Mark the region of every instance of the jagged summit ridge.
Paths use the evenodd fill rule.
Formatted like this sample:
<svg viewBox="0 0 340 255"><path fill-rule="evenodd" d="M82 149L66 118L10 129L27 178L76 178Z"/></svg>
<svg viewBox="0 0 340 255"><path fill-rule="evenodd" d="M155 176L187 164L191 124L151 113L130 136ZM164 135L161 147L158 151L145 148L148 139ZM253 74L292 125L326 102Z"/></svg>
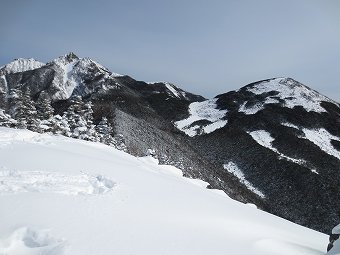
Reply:
<svg viewBox="0 0 340 255"><path fill-rule="evenodd" d="M32 59L18 59L4 66L0 70L0 90L7 93L11 89L19 86L30 87L33 95L45 91L50 98L54 101L67 99L73 96L85 96L100 90L108 90L114 88L118 88L119 86L115 78L124 76L119 74L113 73L106 68L90 58L81 58L72 52L70 52L51 61L46 64ZM23 72L31 71L30 75L23 76Z"/></svg>

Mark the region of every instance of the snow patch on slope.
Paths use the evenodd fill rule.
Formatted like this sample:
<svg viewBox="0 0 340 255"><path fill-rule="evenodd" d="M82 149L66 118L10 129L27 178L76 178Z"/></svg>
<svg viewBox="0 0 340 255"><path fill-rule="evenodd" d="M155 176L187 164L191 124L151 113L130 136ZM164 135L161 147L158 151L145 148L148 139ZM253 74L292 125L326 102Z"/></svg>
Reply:
<svg viewBox="0 0 340 255"><path fill-rule="evenodd" d="M147 84L164 84L164 85L166 89L167 94L172 97L177 98L181 98L188 99L186 93L180 89L175 86L174 84L164 81L159 81L155 82L147 82ZM159 91L156 91L156 93L159 93Z"/></svg>
<svg viewBox="0 0 340 255"><path fill-rule="evenodd" d="M7 76L4 75L0 76L0 77L3 81L3 87L0 87L0 91L3 92L7 91L8 90L8 86L6 77Z"/></svg>
<svg viewBox="0 0 340 255"><path fill-rule="evenodd" d="M242 112L248 115L257 113L259 111L263 110L264 108L263 104L259 103L254 105L250 107L248 107L246 106L247 102L247 101L243 103L239 108L239 112Z"/></svg>
<svg viewBox="0 0 340 255"><path fill-rule="evenodd" d="M316 145L322 150L328 154L340 159L340 152L336 149L334 147L331 143L331 139L332 140L340 141L340 138L331 134L326 130L324 128L316 129L311 129L303 128L302 130L304 133L306 138Z"/></svg>
<svg viewBox="0 0 340 255"><path fill-rule="evenodd" d="M45 63L39 62L32 58L29 59L19 58L1 67L0 68L0 73L4 75L10 74L13 73L22 72L36 69L41 67L45 65Z"/></svg>
<svg viewBox="0 0 340 255"><path fill-rule="evenodd" d="M228 163L223 165L224 169L231 173L239 179L241 183L243 183L247 188L248 189L262 198L265 198L265 195L255 187L248 181L246 179L243 173L239 167L234 163L232 162L228 162Z"/></svg>
<svg viewBox="0 0 340 255"><path fill-rule="evenodd" d="M266 97L264 104L275 103L280 103L276 98L278 97L284 101L284 106L289 108L293 108L296 106L301 106L308 112L312 111L317 112L326 112L326 110L319 104L323 101L330 102L334 104L338 105L338 103L301 84L294 80L289 78L276 78L268 81L264 81L260 83L247 88L248 91L253 93L259 95L273 91L278 93L275 95Z"/></svg>
<svg viewBox="0 0 340 255"><path fill-rule="evenodd" d="M279 159L284 159L291 162L304 166L307 164L307 161L300 159L290 158L292 157L287 156L280 152L275 148L273 147L272 143L275 139L272 137L270 133L264 130L259 130L255 131L248 132L246 133L250 134L255 141L262 146L267 148L279 155ZM318 174L316 170L315 169L311 169L312 172Z"/></svg>
<svg viewBox="0 0 340 255"><path fill-rule="evenodd" d="M188 118L175 122L175 126L189 136L194 137L192 136L210 133L218 129L223 127L227 124L227 120L222 119L228 111L226 110L221 110L216 108L217 106L216 104L217 98L213 98L215 99L208 100L201 102L194 102L189 105L189 112L190 116ZM198 125L198 124L194 125L192 124L198 121L208 121L209 124Z"/></svg>
<svg viewBox="0 0 340 255"><path fill-rule="evenodd" d="M175 89L173 85L167 82L165 82L165 85L166 87L172 94L173 95L178 98L180 98L180 96L176 89Z"/></svg>
<svg viewBox="0 0 340 255"><path fill-rule="evenodd" d="M9 237L4 239L0 239L0 254L3 255L64 255L64 248L65 244L64 240L55 238L50 234L48 230L41 230L25 227L14 230Z"/></svg>
<svg viewBox="0 0 340 255"><path fill-rule="evenodd" d="M295 128L293 129L298 129L299 131L299 127L298 126L288 122L281 122L281 125L288 127Z"/></svg>

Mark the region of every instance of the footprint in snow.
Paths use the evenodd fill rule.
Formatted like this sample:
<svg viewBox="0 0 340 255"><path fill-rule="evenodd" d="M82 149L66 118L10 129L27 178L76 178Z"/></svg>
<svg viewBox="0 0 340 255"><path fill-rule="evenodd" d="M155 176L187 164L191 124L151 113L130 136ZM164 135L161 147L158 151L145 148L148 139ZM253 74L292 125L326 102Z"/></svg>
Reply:
<svg viewBox="0 0 340 255"><path fill-rule="evenodd" d="M68 195L83 195L104 194L111 191L115 185L113 181L101 175L94 176L83 173L79 175L68 175L54 172L32 171L22 171L0 170L0 194L7 194L27 192L50 193L56 193Z"/></svg>
<svg viewBox="0 0 340 255"><path fill-rule="evenodd" d="M0 255L16 255L20 254L35 255L64 255L64 249L66 244L64 240L55 238L51 236L47 230L38 230L26 227L15 230L8 238L0 239Z"/></svg>

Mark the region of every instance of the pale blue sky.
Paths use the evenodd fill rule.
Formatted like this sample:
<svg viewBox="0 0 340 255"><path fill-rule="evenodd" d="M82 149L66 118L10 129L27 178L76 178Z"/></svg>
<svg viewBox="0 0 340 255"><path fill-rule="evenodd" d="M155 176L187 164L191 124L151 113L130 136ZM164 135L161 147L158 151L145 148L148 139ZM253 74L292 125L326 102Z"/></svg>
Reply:
<svg viewBox="0 0 340 255"><path fill-rule="evenodd" d="M1 0L0 5L0 66L18 57L30 57L45 62L71 51L82 57L90 57L117 73L127 74L138 80L151 81L163 80L172 82L189 91L209 97L235 89L257 80L280 76L289 76L340 102L340 1L336 0L255 0L212 0L208 1L192 0L153 1L149 0L94 1L46 0Z"/></svg>

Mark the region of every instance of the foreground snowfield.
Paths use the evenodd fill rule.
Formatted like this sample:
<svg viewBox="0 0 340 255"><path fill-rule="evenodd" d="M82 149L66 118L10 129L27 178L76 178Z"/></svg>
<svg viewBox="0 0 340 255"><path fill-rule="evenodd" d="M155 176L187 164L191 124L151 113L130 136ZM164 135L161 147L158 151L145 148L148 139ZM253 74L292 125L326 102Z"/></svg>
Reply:
<svg viewBox="0 0 340 255"><path fill-rule="evenodd" d="M159 166L153 158L137 158L101 144L7 128L0 128L0 255L15 255L55 255L70 254L74 255L129 254L173 254L179 255L200 254L232 254L273 255L324 254L328 243L328 236L297 225L249 206L235 201L218 191L205 189L205 182L183 178L179 170L171 166Z"/></svg>

